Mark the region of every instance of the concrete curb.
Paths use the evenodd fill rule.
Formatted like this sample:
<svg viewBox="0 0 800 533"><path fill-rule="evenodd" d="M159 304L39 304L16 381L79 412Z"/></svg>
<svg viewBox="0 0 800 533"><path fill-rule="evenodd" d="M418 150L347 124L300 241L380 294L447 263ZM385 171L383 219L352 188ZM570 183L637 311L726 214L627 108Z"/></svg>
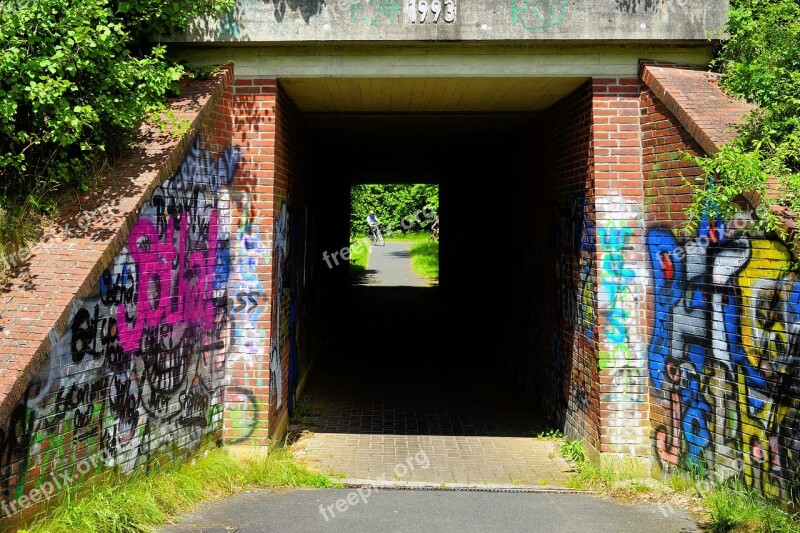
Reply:
<svg viewBox="0 0 800 533"><path fill-rule="evenodd" d="M576 489L564 487L554 487L535 485L515 484L499 484L455 483L439 484L431 482L376 480L349 478L345 478L339 481L345 488L358 488L368 486L377 490L432 490L486 492L554 493L563 494L595 494L596 491L585 489Z"/></svg>

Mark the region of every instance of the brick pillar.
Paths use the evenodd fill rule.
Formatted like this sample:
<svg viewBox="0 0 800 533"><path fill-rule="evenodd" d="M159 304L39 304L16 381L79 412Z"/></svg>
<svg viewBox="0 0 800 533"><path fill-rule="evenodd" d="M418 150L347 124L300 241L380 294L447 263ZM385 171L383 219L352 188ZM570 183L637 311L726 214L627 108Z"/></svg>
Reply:
<svg viewBox="0 0 800 533"><path fill-rule="evenodd" d="M600 387L600 450L604 457L650 457L649 437L645 300L647 279L643 216L643 187L639 97L641 88L639 79L599 78L593 80L592 124L597 242L598 360Z"/></svg>
<svg viewBox="0 0 800 533"><path fill-rule="evenodd" d="M226 369L228 378L223 436L227 442L259 445L266 444L270 433L270 360L269 345L271 323L273 235L275 160L274 148L276 127L277 85L274 79L238 79L235 84L233 105L234 119L233 143L241 150L241 169L234 181L231 202L231 267L229 291L231 302L231 340Z"/></svg>

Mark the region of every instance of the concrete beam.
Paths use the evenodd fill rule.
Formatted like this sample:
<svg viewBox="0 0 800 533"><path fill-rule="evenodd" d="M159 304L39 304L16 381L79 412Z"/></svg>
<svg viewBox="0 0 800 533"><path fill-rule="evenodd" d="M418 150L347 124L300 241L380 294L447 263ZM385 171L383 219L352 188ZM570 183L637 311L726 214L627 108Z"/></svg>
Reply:
<svg viewBox="0 0 800 533"><path fill-rule="evenodd" d="M201 65L235 63L237 78L260 77L290 78L339 77L421 78L428 77L637 77L640 59L686 64L707 65L712 57L709 44L659 45L609 43L592 45L528 43L521 45L490 43L452 44L442 43L380 47L359 45L271 46L222 46L206 47L173 45L170 50L173 55Z"/></svg>
<svg viewBox="0 0 800 533"><path fill-rule="evenodd" d="M302 0L239 0L233 10L218 18L197 20L186 34L169 38L173 42L226 42L235 43L365 41L446 41L617 40L648 41L705 40L717 33L722 26L729 7L729 0L514 0Z"/></svg>

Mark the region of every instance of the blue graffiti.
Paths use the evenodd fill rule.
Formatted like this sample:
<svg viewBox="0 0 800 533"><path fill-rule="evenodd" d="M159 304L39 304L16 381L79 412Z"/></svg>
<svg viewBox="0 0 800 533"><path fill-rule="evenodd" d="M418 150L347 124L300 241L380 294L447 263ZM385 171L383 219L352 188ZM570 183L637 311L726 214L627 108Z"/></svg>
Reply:
<svg viewBox="0 0 800 533"><path fill-rule="evenodd" d="M700 389L700 384L697 377L687 380L687 385L681 387L680 395L685 411L682 421L682 427L687 444L687 462L691 464L699 464L704 451L711 444L711 434L706 421L711 412L710 406L703 398Z"/></svg>
<svg viewBox="0 0 800 533"><path fill-rule="evenodd" d="M662 388L665 377L666 362L670 355L670 333L673 309L682 297L685 274L685 266L683 262L675 253L678 249L676 238L671 231L662 229L654 229L649 232L646 240L652 267L655 298L655 307L654 326L648 353L650 373L653 384L656 388Z"/></svg>

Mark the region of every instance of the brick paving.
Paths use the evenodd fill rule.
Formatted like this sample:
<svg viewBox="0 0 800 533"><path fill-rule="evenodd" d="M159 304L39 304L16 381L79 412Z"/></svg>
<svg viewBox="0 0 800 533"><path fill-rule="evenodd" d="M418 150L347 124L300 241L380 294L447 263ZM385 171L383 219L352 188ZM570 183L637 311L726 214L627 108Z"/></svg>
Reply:
<svg viewBox="0 0 800 533"><path fill-rule="evenodd" d="M357 480L378 480L428 483L432 485L449 484L482 484L551 487L563 487L570 477L571 465L557 455L557 441L535 440L529 437L434 435L363 434L345 433L315 433L311 436L302 438L296 445L299 456L332 475Z"/></svg>
<svg viewBox="0 0 800 533"><path fill-rule="evenodd" d="M313 465L345 478L410 482L488 484L551 487L564 486L573 467L557 455L560 442L533 438L548 428L548 423L534 407L533 400L521 392L513 377L505 372L501 362L480 366L461 348L445 351L420 347L420 339L407 332L391 336L366 353L356 353L349 349L332 350L319 360L313 369L295 420L289 427L294 435L306 431L295 444L297 454Z"/></svg>

